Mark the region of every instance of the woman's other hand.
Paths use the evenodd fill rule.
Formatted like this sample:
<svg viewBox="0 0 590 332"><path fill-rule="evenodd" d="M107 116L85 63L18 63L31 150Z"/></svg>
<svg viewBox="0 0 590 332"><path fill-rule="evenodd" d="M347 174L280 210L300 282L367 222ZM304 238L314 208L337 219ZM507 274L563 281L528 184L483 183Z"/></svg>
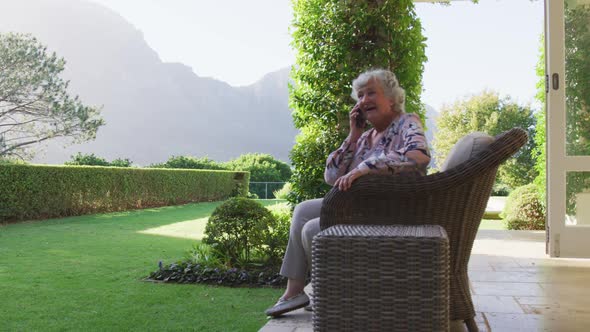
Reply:
<svg viewBox="0 0 590 332"><path fill-rule="evenodd" d="M407 151L405 155L407 159L412 161L416 163L419 168L426 168L430 162L431 158L423 152L419 150L415 150L411 151Z"/></svg>
<svg viewBox="0 0 590 332"><path fill-rule="evenodd" d="M341 191L345 191L349 189L353 182L359 177L363 175L358 169L353 169L353 170L337 179L333 186L337 187Z"/></svg>

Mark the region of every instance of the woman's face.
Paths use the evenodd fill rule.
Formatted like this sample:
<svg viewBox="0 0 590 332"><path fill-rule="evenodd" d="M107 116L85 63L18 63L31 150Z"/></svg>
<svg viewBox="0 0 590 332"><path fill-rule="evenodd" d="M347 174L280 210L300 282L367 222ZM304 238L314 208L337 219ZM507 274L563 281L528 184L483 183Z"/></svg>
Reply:
<svg viewBox="0 0 590 332"><path fill-rule="evenodd" d="M366 115L367 120L374 125L379 122L386 121L389 123L395 114L392 110L393 101L385 95L382 87L378 80L374 78L371 78L364 87L360 88L357 92L358 101L361 109Z"/></svg>

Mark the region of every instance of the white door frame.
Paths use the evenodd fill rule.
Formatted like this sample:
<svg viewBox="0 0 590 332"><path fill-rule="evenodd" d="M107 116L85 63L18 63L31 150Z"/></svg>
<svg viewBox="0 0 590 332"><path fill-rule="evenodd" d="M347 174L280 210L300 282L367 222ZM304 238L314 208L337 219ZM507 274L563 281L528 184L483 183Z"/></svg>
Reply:
<svg viewBox="0 0 590 332"><path fill-rule="evenodd" d="M548 252L551 257L590 257L590 226L572 226L566 225L566 173L570 171L583 171L590 172L590 156L566 156L566 102L565 79L565 40L564 17L564 0L545 0L545 41L547 97L546 102L546 131L547 135L546 140L547 156L546 161L547 173L547 216Z"/></svg>

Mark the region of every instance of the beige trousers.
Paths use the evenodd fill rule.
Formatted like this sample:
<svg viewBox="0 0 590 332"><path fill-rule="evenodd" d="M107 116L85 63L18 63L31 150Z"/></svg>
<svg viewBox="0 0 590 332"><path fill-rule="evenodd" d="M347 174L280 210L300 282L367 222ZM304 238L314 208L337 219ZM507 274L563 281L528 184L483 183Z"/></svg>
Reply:
<svg viewBox="0 0 590 332"><path fill-rule="evenodd" d="M305 280L311 267L311 249L313 237L320 232L319 219L323 198L304 201L295 207L291 223L289 240L280 272L281 275L291 279Z"/></svg>

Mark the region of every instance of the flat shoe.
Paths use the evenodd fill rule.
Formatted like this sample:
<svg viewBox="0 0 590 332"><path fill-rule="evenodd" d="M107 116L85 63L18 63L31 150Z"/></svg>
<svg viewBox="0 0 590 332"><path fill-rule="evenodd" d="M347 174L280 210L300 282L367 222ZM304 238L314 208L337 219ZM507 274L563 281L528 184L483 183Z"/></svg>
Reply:
<svg viewBox="0 0 590 332"><path fill-rule="evenodd" d="M306 306L304 308L305 311L312 312L313 310L313 302L310 298L310 303Z"/></svg>
<svg viewBox="0 0 590 332"><path fill-rule="evenodd" d="M268 316L277 317L285 313L307 306L310 302L309 297L303 292L288 299L280 298L278 302L272 307L266 310L265 313Z"/></svg>

